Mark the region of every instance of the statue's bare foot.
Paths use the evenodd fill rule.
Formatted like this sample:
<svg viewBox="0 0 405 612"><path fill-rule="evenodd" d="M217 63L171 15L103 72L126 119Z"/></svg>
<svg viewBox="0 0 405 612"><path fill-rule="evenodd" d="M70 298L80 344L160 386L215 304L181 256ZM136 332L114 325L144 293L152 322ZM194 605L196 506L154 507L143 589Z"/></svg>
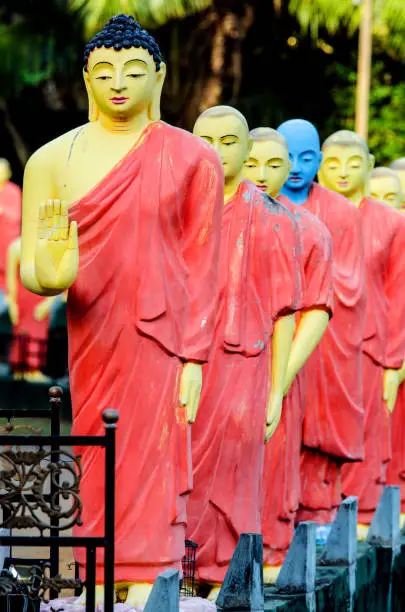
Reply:
<svg viewBox="0 0 405 612"><path fill-rule="evenodd" d="M146 583L129 583L128 586L128 592L125 604L130 606L134 608L140 605L145 605L152 590L154 584Z"/></svg>
<svg viewBox="0 0 405 612"><path fill-rule="evenodd" d="M367 538L368 533L370 526L365 524L358 523L357 526L357 539L360 541L365 541Z"/></svg>
<svg viewBox="0 0 405 612"><path fill-rule="evenodd" d="M207 600L215 603L219 595L220 591L222 587L222 584L216 584L212 586L212 588L207 597Z"/></svg>
<svg viewBox="0 0 405 612"><path fill-rule="evenodd" d="M264 565L263 570L263 580L264 584L275 584L281 569L281 564L280 566L276 566Z"/></svg>
<svg viewBox="0 0 405 612"><path fill-rule="evenodd" d="M26 379L30 381L31 382L50 382L50 378L44 375L41 371L37 370L35 371L31 371L26 373Z"/></svg>
<svg viewBox="0 0 405 612"><path fill-rule="evenodd" d="M401 513L400 516L400 526L401 532L404 529L405 525L405 513Z"/></svg>
<svg viewBox="0 0 405 612"><path fill-rule="evenodd" d="M96 606L100 604L100 605L104 605L104 585L96 585L95 590L95 602ZM74 605L78 605L85 606L86 604L86 590L85 588L79 598L75 600Z"/></svg>

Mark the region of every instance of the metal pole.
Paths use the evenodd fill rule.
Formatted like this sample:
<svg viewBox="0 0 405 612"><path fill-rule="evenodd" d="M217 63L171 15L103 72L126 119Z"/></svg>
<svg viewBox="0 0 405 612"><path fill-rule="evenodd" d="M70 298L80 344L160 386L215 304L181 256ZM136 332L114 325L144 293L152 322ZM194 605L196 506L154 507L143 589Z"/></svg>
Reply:
<svg viewBox="0 0 405 612"><path fill-rule="evenodd" d="M49 400L51 415L51 431L52 439L51 448L52 452L51 457L51 463L55 464L56 468L52 475L50 489L50 494L53 505L59 505L60 499L59 492L60 474L57 467L60 460L60 449L58 440L60 435L60 418L63 392L62 388L58 386L54 386L49 389ZM59 547L56 542L50 548L51 577L53 578L59 574ZM51 519L51 523L50 536L59 536L59 517L54 515ZM55 589L50 589L50 598L53 599L57 598L59 594Z"/></svg>
<svg viewBox="0 0 405 612"><path fill-rule="evenodd" d="M105 528L104 573L104 608L105 612L113 612L114 604L114 589L115 535L115 469L116 435L116 424L119 418L119 414L114 410L105 410L103 413L103 418L105 425L105 434L106 438L105 457Z"/></svg>
<svg viewBox="0 0 405 612"><path fill-rule="evenodd" d="M369 113L369 103L371 76L372 52L372 32L373 10L373 0L363 0L362 5L362 11L359 34L358 61L357 86L356 95L356 112L355 131L367 141L368 135Z"/></svg>

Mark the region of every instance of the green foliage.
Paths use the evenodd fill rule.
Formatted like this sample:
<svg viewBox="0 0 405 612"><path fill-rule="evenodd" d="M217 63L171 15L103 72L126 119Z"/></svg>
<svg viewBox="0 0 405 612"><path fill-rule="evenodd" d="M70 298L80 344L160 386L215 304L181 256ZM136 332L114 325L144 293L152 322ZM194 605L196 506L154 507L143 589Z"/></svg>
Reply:
<svg viewBox="0 0 405 612"><path fill-rule="evenodd" d="M76 13L72 11L65 0L55 0L46 4L46 10L40 11L29 2L22 2L18 9L13 9L8 13L4 13L0 22L0 95L5 97L18 96L26 85L34 86L56 75L64 75L67 80L77 71L78 59L83 46L81 32L81 23Z"/></svg>
<svg viewBox="0 0 405 612"><path fill-rule="evenodd" d="M88 38L92 36L106 21L114 15L121 13L131 14L145 27L156 27L162 25L172 18L181 19L191 14L204 10L212 4L212 0L70 0L72 8L81 12L85 27L85 33Z"/></svg>
<svg viewBox="0 0 405 612"><path fill-rule="evenodd" d="M378 165L389 164L392 160L405 155L405 82L395 82L391 73L387 69L384 61L376 60L373 66L370 100L369 143L370 149L375 156ZM340 64L335 64L331 68L335 76L336 84L332 91L332 96L336 106L336 111L326 124L325 136L339 129L354 129L356 73L354 69Z"/></svg>
<svg viewBox="0 0 405 612"><path fill-rule="evenodd" d="M346 27L351 34L355 32L359 25L360 17L359 7L351 0L311 0L290 0L288 6L290 13L296 17L304 32L309 32L312 38L317 39L320 29L325 28L330 34L334 34L342 27Z"/></svg>
<svg viewBox="0 0 405 612"><path fill-rule="evenodd" d="M295 16L304 32L309 32L312 38L316 40L322 28L332 35L336 34L340 29L344 28L349 36L355 34L359 27L361 15L361 8L362 0L289 0L288 7L291 14ZM395 57L405 59L405 0L373 0L373 29L374 39L386 52Z"/></svg>

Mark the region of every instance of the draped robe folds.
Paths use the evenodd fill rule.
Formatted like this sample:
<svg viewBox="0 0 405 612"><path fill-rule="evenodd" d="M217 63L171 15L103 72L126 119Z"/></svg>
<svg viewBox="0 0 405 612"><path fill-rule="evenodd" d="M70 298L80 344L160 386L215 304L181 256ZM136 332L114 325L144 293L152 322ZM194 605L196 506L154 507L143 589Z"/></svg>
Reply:
<svg viewBox="0 0 405 612"><path fill-rule="evenodd" d="M148 126L137 144L99 184L69 210L69 218L78 222L80 259L78 276L68 295L69 370L73 410L73 434L99 435L103 433L102 413L107 407L119 410L116 451L116 492L115 581L152 582L160 572L172 567L180 568L184 548L187 498L192 485L190 434L184 407L179 406L179 383L183 360L205 362L212 344L219 288L219 253L223 204L223 171L216 151L194 136L160 121ZM104 530L104 455L99 448L77 448L82 457L83 475L80 492L83 503L83 526L75 529L76 535L101 536ZM103 557L97 557L97 582L103 582ZM85 562L84 549L77 549L74 554L82 567Z"/></svg>
<svg viewBox="0 0 405 612"><path fill-rule="evenodd" d="M340 479L341 463L349 461L358 461L364 457L364 411L362 389L362 355L361 350L365 324L366 286L364 254L359 211L346 198L313 182L306 202L302 206L316 216L328 229L332 238L333 260L334 315L321 341L306 363L306 394L303 430L303 448L301 456L301 501L296 520L314 520L319 523L330 523L341 501Z"/></svg>
<svg viewBox="0 0 405 612"><path fill-rule="evenodd" d="M401 498L401 513L405 513L405 446L404 442L405 438L405 384L401 384L398 393L395 409L390 418L391 424L392 458L388 465L387 476L387 484L392 485L400 486Z"/></svg>
<svg viewBox="0 0 405 612"><path fill-rule="evenodd" d="M301 487L300 478L300 459L306 383L305 365L297 375L284 401L281 420L270 442L266 446L263 479L263 495L264 501L262 527L264 546L264 564L269 565L280 565L283 561L294 534L295 517L299 504ZM282 202L294 216L298 226L304 270L303 309L310 310L316 308L325 310L331 314L333 302L332 263L332 242L330 234L325 225L306 210L290 202L287 198L280 196Z"/></svg>
<svg viewBox="0 0 405 612"><path fill-rule="evenodd" d="M197 573L199 580L212 583L222 582L241 532L261 532L262 479L266 410L270 390L271 342L274 320L281 315L291 313L301 307L302 287L303 282L300 249L296 224L288 210L260 192L249 181L242 181L235 196L225 206L222 234L221 267L221 283L222 291L216 325L214 345L209 363L204 368L204 383L197 419L192 431L192 446L194 485L187 508L188 520L187 536L199 545L197 552Z"/></svg>
<svg viewBox="0 0 405 612"><path fill-rule="evenodd" d="M391 439L390 416L383 398L383 377L384 369L400 369L405 356L405 293L403 287L403 281L405 270L405 218L400 212L372 198L364 198L360 205L360 213L363 231L367 272L367 313L363 349L363 371L365 415L365 460L359 464L344 466L342 474L342 487L344 495L355 495L359 497L359 522L367 524L371 522L380 497L387 480L387 468L391 455Z"/></svg>
<svg viewBox="0 0 405 612"><path fill-rule="evenodd" d="M7 257L7 253L10 243L19 237L21 233L21 190L18 186L11 182L6 182L2 190L0 188L0 221L1 225L0 242L0 291L4 291L5 287L5 281Z"/></svg>

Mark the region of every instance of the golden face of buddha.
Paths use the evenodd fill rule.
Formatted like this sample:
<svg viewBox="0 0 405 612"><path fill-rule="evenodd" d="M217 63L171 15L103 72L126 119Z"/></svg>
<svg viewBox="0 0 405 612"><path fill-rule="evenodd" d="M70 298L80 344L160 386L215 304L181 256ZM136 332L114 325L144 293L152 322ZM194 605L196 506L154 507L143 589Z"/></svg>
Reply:
<svg viewBox="0 0 405 612"><path fill-rule="evenodd" d="M371 197L383 202L397 209L401 209L402 205L402 196L401 185L398 179L394 176L382 175L381 176L371 177L370 182L370 193Z"/></svg>
<svg viewBox="0 0 405 612"><path fill-rule="evenodd" d="M289 159L288 150L281 143L270 140L258 140L253 142L252 150L248 159L244 165L243 176L254 183L260 189L273 197L277 197L290 172L291 166Z"/></svg>
<svg viewBox="0 0 405 612"><path fill-rule="evenodd" d="M222 116L201 116L197 121L194 127L193 133L207 142L215 148L221 160L224 170L225 179L230 179L238 176L241 172L244 163L248 158L251 146L251 140L249 136L247 128L237 115L230 114Z"/></svg>
<svg viewBox="0 0 405 612"><path fill-rule="evenodd" d="M98 110L108 116L113 117L129 117L140 114L149 108L157 89L162 87L165 74L165 67L162 63L160 70L156 72L156 66L152 56L144 48L134 48L117 50L101 47L91 52L88 61L87 72L83 71L87 89Z"/></svg>
<svg viewBox="0 0 405 612"><path fill-rule="evenodd" d="M368 181L369 173L373 166L373 158L366 153L363 148L357 145L336 145L332 144L323 151L323 158L319 172L319 177L321 184L328 188L345 196L350 199L354 194L364 188Z"/></svg>

